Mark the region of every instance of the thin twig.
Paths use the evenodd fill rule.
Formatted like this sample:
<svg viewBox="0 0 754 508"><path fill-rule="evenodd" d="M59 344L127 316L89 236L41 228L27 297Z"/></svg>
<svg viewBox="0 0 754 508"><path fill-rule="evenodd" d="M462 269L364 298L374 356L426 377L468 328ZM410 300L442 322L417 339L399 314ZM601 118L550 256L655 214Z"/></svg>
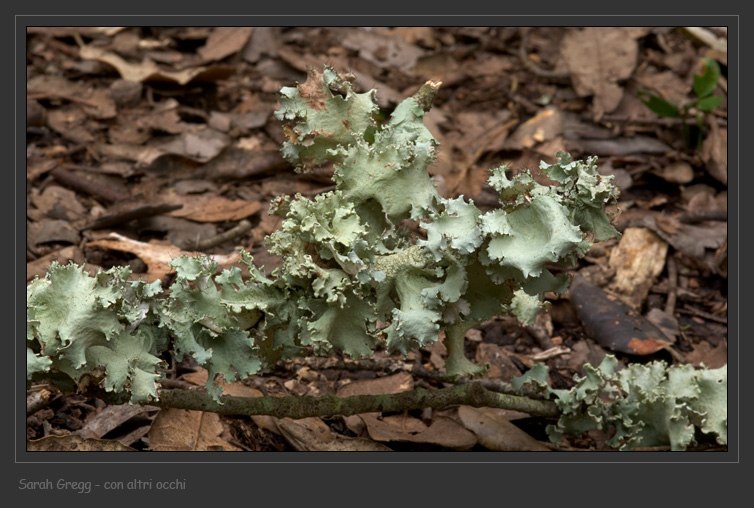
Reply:
<svg viewBox="0 0 754 508"><path fill-rule="evenodd" d="M701 210L703 211L689 212L685 212L680 215L678 219L680 222L688 224L694 224L706 221L727 221L727 210Z"/></svg>
<svg viewBox="0 0 754 508"><path fill-rule="evenodd" d="M675 308L677 296L677 280L678 272L677 265L674 258L671 256L667 258L668 274L668 283L667 298L665 308L665 313L672 316Z"/></svg>
<svg viewBox="0 0 754 508"><path fill-rule="evenodd" d="M87 194L92 195L110 203L120 200L123 196L113 189L82 177L76 173L66 170L61 167L57 167L50 171L50 175L56 180L65 185Z"/></svg>
<svg viewBox="0 0 754 508"><path fill-rule="evenodd" d="M415 377L439 383L465 384L471 382L471 379L462 377L453 378L440 371L427 369L417 364L410 364L389 358L363 359L359 360L339 359L328 357L304 357L278 364L282 368L294 372L299 368L305 366L313 370L331 370L383 372L389 374L400 372L406 372L411 374ZM522 393L515 390L510 384L498 379L477 379L472 381L479 383L485 388L493 392L515 395L523 395L535 399L542 399L541 395L534 393L530 393L525 386Z"/></svg>
<svg viewBox="0 0 754 508"><path fill-rule="evenodd" d="M640 118L623 115L606 115L601 116L600 122L604 123L608 123L612 122L617 123L628 123L640 125L658 125L668 127L683 125L684 119L680 118L664 118L660 117L646 118ZM696 117L690 117L684 120L688 123L692 123L696 121ZM720 125L727 126L727 121L722 121Z"/></svg>
<svg viewBox="0 0 754 508"><path fill-rule="evenodd" d="M703 311L690 306L686 304L683 309L679 309L678 312L684 314L696 316L708 320L727 325L727 318L720 317Z"/></svg>
<svg viewBox="0 0 754 508"><path fill-rule="evenodd" d="M202 251L209 249L228 241L241 236L250 230L252 226L248 220L245 219L241 221L234 227L216 236L201 241L196 243L195 250Z"/></svg>
<svg viewBox="0 0 754 508"><path fill-rule="evenodd" d="M51 392L43 388L42 390L33 392L27 396L26 409L27 417L46 407L52 400L52 396Z"/></svg>

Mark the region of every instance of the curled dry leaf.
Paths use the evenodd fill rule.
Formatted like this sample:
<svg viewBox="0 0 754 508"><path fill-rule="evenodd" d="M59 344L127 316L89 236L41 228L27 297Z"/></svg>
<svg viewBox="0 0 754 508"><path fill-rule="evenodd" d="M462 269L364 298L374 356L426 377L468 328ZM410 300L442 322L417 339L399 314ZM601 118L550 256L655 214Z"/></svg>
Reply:
<svg viewBox="0 0 754 508"><path fill-rule="evenodd" d="M547 447L489 408L475 408L468 406L459 406L458 411L458 416L462 424L476 435L480 445L492 451L551 451Z"/></svg>
<svg viewBox="0 0 754 508"><path fill-rule="evenodd" d="M114 67L124 80L140 82L151 80L175 82L180 85L185 85L195 80L205 79L221 79L230 75L234 69L212 68L202 66L190 68L179 71L167 71L160 69L154 61L145 60L137 64L128 62L119 56L103 49L91 46L82 46L79 53L81 58L99 61Z"/></svg>
<svg viewBox="0 0 754 508"><path fill-rule="evenodd" d="M569 290L570 299L588 335L600 345L612 351L641 356L652 354L672 344L661 330L616 297L591 284L581 277L576 277L573 281Z"/></svg>
<svg viewBox="0 0 754 508"><path fill-rule="evenodd" d="M164 198L166 203L183 205L182 208L169 212L167 215L189 219L198 222L212 222L235 221L246 218L260 211L261 205L258 201L250 202L242 200L232 200L211 194L203 195L183 195L171 193Z"/></svg>
<svg viewBox="0 0 754 508"><path fill-rule="evenodd" d="M705 139L702 148L702 157L706 164L706 168L709 174L725 185L727 185L728 147L727 128L718 127L716 120L711 119L710 123L711 127L711 131Z"/></svg>

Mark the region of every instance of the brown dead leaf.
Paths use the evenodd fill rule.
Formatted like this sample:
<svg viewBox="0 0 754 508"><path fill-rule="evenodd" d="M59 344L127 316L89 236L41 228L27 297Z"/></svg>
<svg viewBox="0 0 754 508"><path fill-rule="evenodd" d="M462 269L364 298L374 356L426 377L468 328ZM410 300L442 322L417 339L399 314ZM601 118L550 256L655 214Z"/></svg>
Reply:
<svg viewBox="0 0 754 508"><path fill-rule="evenodd" d="M444 368L445 364L445 359L444 359L447 355L447 349L443 340L438 340L422 348L430 353L430 362L436 370L440 370Z"/></svg>
<svg viewBox="0 0 754 508"><path fill-rule="evenodd" d="M569 297L588 335L602 346L612 351L641 356L652 354L672 344L662 331L619 298L591 284L581 277L575 277L569 289Z"/></svg>
<svg viewBox="0 0 754 508"><path fill-rule="evenodd" d="M562 356L566 362L565 367L574 372L579 372L583 370L583 366L587 363L593 365L600 365L607 354L604 348L587 337L586 339L577 342L573 345L571 353Z"/></svg>
<svg viewBox="0 0 754 508"><path fill-rule="evenodd" d="M618 295L627 303L637 310L641 306L656 278L662 271L664 266L668 248L668 244L651 231L644 228L627 228L624 232L617 247L612 251L609 261L609 266L617 271L609 287L610 291Z"/></svg>
<svg viewBox="0 0 754 508"><path fill-rule="evenodd" d="M661 330L667 338L673 342L675 342L680 333L678 321L672 313L668 313L658 308L652 308L647 313L645 317L653 324Z"/></svg>
<svg viewBox="0 0 754 508"><path fill-rule="evenodd" d="M79 27L27 27L27 34L43 34L52 37L71 37L76 35L91 36L100 34L108 36L112 36L126 29L128 27L117 27L113 26L109 27L93 27L81 26Z"/></svg>
<svg viewBox="0 0 754 508"><path fill-rule="evenodd" d="M681 105L688 102L688 95L691 90L691 85L679 77L677 73L669 71L663 72L645 72L640 74L635 77L638 85L638 89L649 92L662 98L675 105Z"/></svg>
<svg viewBox="0 0 754 508"><path fill-rule="evenodd" d="M437 416L429 427L416 418L405 415L387 416L381 419L371 414L360 415L366 424L370 437L376 441L387 442L405 442L438 446L453 450L468 450L478 443L475 435L452 419L444 416Z"/></svg>
<svg viewBox="0 0 754 508"><path fill-rule="evenodd" d="M214 27L205 45L199 48L197 51L202 60L206 62L221 60L226 57L243 49L250 37L253 31L253 27Z"/></svg>
<svg viewBox="0 0 754 508"><path fill-rule="evenodd" d="M168 139L152 143L152 147L159 149L162 153L169 153L182 156L201 163L206 163L216 156L231 143L230 137L224 133L218 131L204 126L200 126L195 128L186 128L180 135L172 137Z"/></svg>
<svg viewBox="0 0 754 508"><path fill-rule="evenodd" d="M485 374L485 378L494 379L509 380L522 374L511 359L511 354L503 347L496 344L482 342L477 348L475 360L479 365L485 365L489 364L489 369Z"/></svg>
<svg viewBox="0 0 754 508"><path fill-rule="evenodd" d="M240 451L239 448L227 442L222 436L226 431L219 415L211 412L194 411L170 408L161 410L155 419L149 432L149 449L153 451Z"/></svg>
<svg viewBox="0 0 754 508"><path fill-rule="evenodd" d="M217 380L222 388L224 394L240 397L259 397L264 396L262 392L239 381L228 383L222 378ZM208 371L202 367L195 367L195 372L186 373L180 376L180 379L186 381L199 387L204 387L208 379ZM253 415L249 417L255 424L261 428L277 434L280 433L277 426L277 418L267 415Z"/></svg>
<svg viewBox="0 0 754 508"><path fill-rule="evenodd" d="M77 435L70 435L66 436L49 436L36 440L27 441L27 451L33 452L37 451L56 452L62 451L67 452L73 451L82 452L104 452L127 451L135 451L134 449L119 442L114 440L86 439Z"/></svg>
<svg viewBox="0 0 754 508"><path fill-rule="evenodd" d="M709 174L725 185L727 185L727 174L728 164L727 155L728 149L727 128L718 127L716 120L710 119L711 131L704 140L702 148L702 159L707 163L705 167Z"/></svg>
<svg viewBox="0 0 754 508"><path fill-rule="evenodd" d="M198 222L212 222L235 221L246 218L260 211L261 205L258 201L250 202L242 200L231 200L214 194L198 195L182 195L170 192L165 195L164 203L184 205L182 208L169 212L169 216L186 218Z"/></svg>
<svg viewBox="0 0 754 508"><path fill-rule="evenodd" d="M697 368L702 364L711 369L720 368L727 364L727 358L728 354L726 341L722 341L714 348L708 341L704 340L695 345L693 351L685 354L686 361Z"/></svg>
<svg viewBox="0 0 754 508"><path fill-rule="evenodd" d="M660 227L657 218L660 214L650 213L637 220L642 226L651 230L676 249L693 258L700 260L704 258L705 249L719 249L727 239L727 228L720 226L720 222L714 221L709 221L698 224L682 224L675 233L669 232Z"/></svg>
<svg viewBox="0 0 754 508"><path fill-rule="evenodd" d="M132 418L143 413L159 409L153 406L145 406L126 404L108 406L98 413L85 424L86 425L75 433L87 439L99 439L110 432L116 429Z"/></svg>
<svg viewBox="0 0 754 508"><path fill-rule="evenodd" d="M65 219L70 221L74 221L84 216L86 210L79 200L75 192L58 185L49 185L39 194L36 188L32 189L30 198L31 203L36 209L40 216L46 216L52 218ZM33 210L29 210L27 216L36 220L30 213Z"/></svg>
<svg viewBox="0 0 754 508"><path fill-rule="evenodd" d="M525 148L532 148L538 144L555 139L563 133L564 118L561 112L555 108L546 108L532 118L521 124L505 142L505 148L509 149L518 150Z"/></svg>
<svg viewBox="0 0 754 508"><path fill-rule="evenodd" d="M94 89L82 82L71 82L60 76L44 74L32 77L27 83L27 96L37 99L48 98L60 98L77 104L90 116L100 119L106 119L115 117L117 113L116 105L107 90Z"/></svg>
<svg viewBox="0 0 754 508"><path fill-rule="evenodd" d="M342 43L344 47L358 52L361 58L381 68L395 68L407 73L411 73L419 57L423 55L424 51L414 45L408 44L401 37L393 37L360 28L351 31L343 38Z"/></svg>
<svg viewBox="0 0 754 508"><path fill-rule="evenodd" d="M613 156L632 156L638 154L664 154L672 151L671 147L659 139L648 136L637 135L632 137L623 137L615 139L585 139L572 142L573 144L580 148L582 152L606 157Z"/></svg>
<svg viewBox="0 0 754 508"><path fill-rule="evenodd" d="M414 45L418 42L422 42L424 46L429 47L436 48L439 43L436 39L434 27L392 27L384 29L378 29L391 36L399 36L408 44Z"/></svg>
<svg viewBox="0 0 754 508"><path fill-rule="evenodd" d="M414 385L412 375L405 372L401 372L396 374L379 378L366 380L357 380L343 385L338 388L337 393L338 397L344 397L360 395L395 394L413 389Z"/></svg>
<svg viewBox="0 0 754 508"><path fill-rule="evenodd" d="M80 48L80 58L99 61L114 67L125 80L138 82L149 81L165 81L174 82L180 85L185 85L193 81L206 80L216 80L225 78L233 73L235 69L224 67L210 67L200 66L177 71L168 71L160 69L153 60L145 60L137 64L128 62L116 54L107 51L93 46L85 46Z"/></svg>
<svg viewBox="0 0 754 508"><path fill-rule="evenodd" d="M661 170L654 172L659 176L670 183L685 184L690 183L694 177L694 172L692 167L688 162L682 161L677 161L663 167Z"/></svg>
<svg viewBox="0 0 754 508"><path fill-rule="evenodd" d="M79 107L75 105L69 105L61 108L49 111L48 116L48 125L64 137L76 143L83 144L94 142L94 137L85 127L85 123L87 119L86 113Z"/></svg>
<svg viewBox="0 0 754 508"><path fill-rule="evenodd" d="M282 43L281 37L279 35L281 29L278 27L256 27L252 32L248 43L243 51L243 59L248 62L252 63L256 63L263 54L273 57L277 57L277 52Z"/></svg>
<svg viewBox="0 0 754 508"><path fill-rule="evenodd" d="M34 180L54 169L59 163L56 159L42 158L35 155L31 157L27 156L26 167L26 177L28 181Z"/></svg>
<svg viewBox="0 0 754 508"><path fill-rule="evenodd" d="M47 268L51 265L53 261L57 262L62 265L72 262L79 264L83 264L85 259L79 248L75 246L68 246L52 252L40 258L26 264L26 281L32 280L35 276L43 277L47 271ZM92 267L92 265L88 265L87 273L96 273L96 267Z"/></svg>
<svg viewBox="0 0 754 508"><path fill-rule="evenodd" d="M621 27L587 27L582 29L570 31L564 37L561 44L561 55L567 66L576 92L581 96L593 95L593 113L596 120L600 119L604 113L613 111L617 108L623 96L623 90L618 82L631 76L637 62L638 46L632 34Z"/></svg>
<svg viewBox="0 0 754 508"><path fill-rule="evenodd" d="M506 419L488 408L475 408L468 406L459 406L458 411L458 416L462 424L476 435L480 445L490 450L497 451L551 451L546 446L530 436Z"/></svg>
<svg viewBox="0 0 754 508"><path fill-rule="evenodd" d="M156 160L167 154L163 150L150 146L143 146L131 144L121 144L95 143L91 148L100 155L134 161L136 168L141 168L149 166Z"/></svg>
<svg viewBox="0 0 754 508"><path fill-rule="evenodd" d="M345 437L334 433L318 418L308 418L296 420L285 418L277 421L279 431L293 448L300 451L392 451L387 447L370 439Z"/></svg>
<svg viewBox="0 0 754 508"><path fill-rule="evenodd" d="M80 240L80 235L78 230L74 228L68 220L56 220L44 218L38 222L32 222L28 223L27 236L27 240L30 245L38 245L46 243L64 243L77 244Z"/></svg>

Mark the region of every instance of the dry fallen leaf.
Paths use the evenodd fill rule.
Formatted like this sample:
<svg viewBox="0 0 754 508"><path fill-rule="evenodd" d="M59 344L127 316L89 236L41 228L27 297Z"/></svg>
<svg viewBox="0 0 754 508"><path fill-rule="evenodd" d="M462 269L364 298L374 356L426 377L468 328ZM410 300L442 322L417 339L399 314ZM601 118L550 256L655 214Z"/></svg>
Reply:
<svg viewBox="0 0 754 508"><path fill-rule="evenodd" d="M218 414L214 413L170 408L171 409L162 409L155 419L149 432L150 450L157 451L239 451L239 448L227 442L222 436L226 431Z"/></svg>
<svg viewBox="0 0 754 508"><path fill-rule="evenodd" d="M86 439L77 435L69 435L67 436L49 436L36 440L27 441L27 445L26 449L31 452L38 451L70 451L93 452L134 451L136 450L115 440Z"/></svg>
<svg viewBox="0 0 754 508"><path fill-rule="evenodd" d="M520 125L506 141L505 146L507 149L520 150L524 148L531 148L540 143L554 139L563 133L564 120L561 111L551 107L543 110L533 117Z"/></svg>
<svg viewBox="0 0 754 508"><path fill-rule="evenodd" d="M115 68L124 80L140 82L149 80L166 81L171 81L181 85L185 85L194 80L205 78L220 79L229 75L234 71L228 68L210 68L202 66L190 68L179 71L167 71L160 69L153 60L145 60L137 64L128 62L116 54L91 46L82 46L79 52L81 58L103 62Z"/></svg>
<svg viewBox="0 0 754 508"><path fill-rule="evenodd" d="M619 296L627 303L637 310L641 306L656 278L662 271L664 266L668 248L668 244L653 232L644 228L627 228L624 232L617 247L612 252L609 259L609 266L616 270L616 275L609 287L610 291Z"/></svg>
<svg viewBox="0 0 754 508"><path fill-rule="evenodd" d="M718 127L716 120L710 119L711 131L704 140L702 148L702 157L706 164L706 168L710 175L725 185L727 185L728 147L727 128Z"/></svg>
<svg viewBox="0 0 754 508"><path fill-rule="evenodd" d="M405 442L438 446L453 450L468 450L478 443L474 434L452 419L444 416L437 416L428 427L417 418L405 415L386 416L381 419L371 414L360 415L366 424L369 436L376 441L387 442Z"/></svg>
<svg viewBox="0 0 754 508"><path fill-rule="evenodd" d="M75 433L83 437L89 439L99 439L110 432L116 429L132 418L143 413L159 409L153 406L145 406L126 404L108 406L98 413L92 418L80 429Z"/></svg>
<svg viewBox="0 0 754 508"><path fill-rule="evenodd" d="M405 372L401 372L393 375L374 379L353 381L338 388L337 393L338 397L344 397L361 395L395 394L413 389L414 386L411 374Z"/></svg>
<svg viewBox="0 0 754 508"><path fill-rule="evenodd" d="M488 408L475 408L468 406L459 406L458 411L458 416L464 426L475 434L480 445L490 450L497 451L551 451L546 446L530 436L506 419Z"/></svg>
<svg viewBox="0 0 754 508"><path fill-rule="evenodd" d="M258 201L250 202L242 200L232 200L212 194L200 195L184 195L169 193L164 198L165 202L171 204L182 204L182 208L169 212L167 215L189 219L198 222L211 222L238 221L256 213L260 210L261 205Z"/></svg>
<svg viewBox="0 0 754 508"><path fill-rule="evenodd" d="M204 62L208 62L222 59L243 49L252 33L254 27L215 27L207 40L206 44L198 49L197 52Z"/></svg>
<svg viewBox="0 0 754 508"><path fill-rule="evenodd" d="M387 447L370 439L345 437L335 434L318 418L308 418L296 420L285 418L277 421L279 431L293 448L300 451L392 451Z"/></svg>
<svg viewBox="0 0 754 508"><path fill-rule="evenodd" d="M604 113L613 111L617 108L623 96L623 90L619 81L630 77L637 63L638 46L633 34L620 27L587 27L582 29L570 31L565 35L561 44L561 55L567 65L575 91L582 96L593 95L593 113L596 120L600 119Z"/></svg>
<svg viewBox="0 0 754 508"><path fill-rule="evenodd" d="M203 163L210 161L231 143L231 138L226 134L204 126L203 125L197 128L186 129L180 134L158 142L153 143L152 147L156 148L163 152L178 155Z"/></svg>

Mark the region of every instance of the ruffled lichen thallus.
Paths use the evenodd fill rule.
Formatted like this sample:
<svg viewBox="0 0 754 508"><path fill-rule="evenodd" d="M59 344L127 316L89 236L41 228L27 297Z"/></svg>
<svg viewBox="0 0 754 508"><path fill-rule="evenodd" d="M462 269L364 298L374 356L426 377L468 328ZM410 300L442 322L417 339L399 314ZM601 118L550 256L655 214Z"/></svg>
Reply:
<svg viewBox="0 0 754 508"><path fill-rule="evenodd" d="M301 196L276 198L269 212L283 217L281 228L266 239L270 252L283 258L282 266L267 276L243 253L250 278L237 267L216 274L217 264L208 257L181 257L171 262L177 275L166 297L160 282L129 281L129 268L117 267L91 277L74 265L52 265L45 278L34 280L27 288L27 377L52 370L77 380L85 373L99 372L105 390L129 392L134 403L158 397L156 383L164 374L163 352L171 349L179 360L188 354L209 371L208 390L217 399L222 392L220 378L228 382L248 376L281 359L301 356L310 345L317 355L337 350L352 357L371 356L378 346L401 354L443 338L448 350L446 369L450 376L476 375L484 369L464 357L464 335L469 329L497 315L512 314L523 322L531 322L543 305L544 291L564 292L569 280L566 274L555 275L546 269L547 263L571 263L586 253L592 243L618 236L604 209L618 197L610 178L597 174L594 158L573 162L568 154L557 153L558 163L540 165L541 172L556 184L549 186L538 183L527 169L509 178L505 165L491 170L488 183L499 195L499 208L484 213L465 197L445 198L439 194L427 169L437 155L438 143L422 122L440 86L428 81L416 94L400 103L386 123L377 123L376 90L356 94L349 80L328 67L309 71L306 83L283 88L276 117L282 121L286 139L281 152L301 172L332 162L336 189L311 199Z"/></svg>

